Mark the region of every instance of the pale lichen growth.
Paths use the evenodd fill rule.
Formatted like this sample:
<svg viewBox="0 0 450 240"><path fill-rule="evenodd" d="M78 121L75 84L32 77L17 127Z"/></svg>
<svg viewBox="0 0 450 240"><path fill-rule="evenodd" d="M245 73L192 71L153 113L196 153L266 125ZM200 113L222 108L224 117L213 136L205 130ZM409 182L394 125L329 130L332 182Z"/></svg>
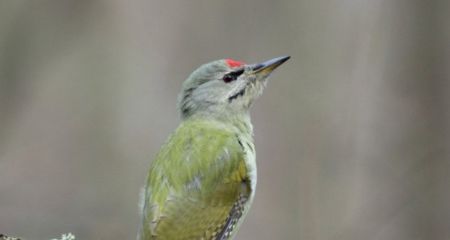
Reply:
<svg viewBox="0 0 450 240"><path fill-rule="evenodd" d="M0 234L0 240L22 240L20 238L12 237L7 236L3 234Z"/></svg>
<svg viewBox="0 0 450 240"><path fill-rule="evenodd" d="M75 236L71 233L69 233L61 235L61 238L60 239L56 239L56 238L50 240L75 240Z"/></svg>

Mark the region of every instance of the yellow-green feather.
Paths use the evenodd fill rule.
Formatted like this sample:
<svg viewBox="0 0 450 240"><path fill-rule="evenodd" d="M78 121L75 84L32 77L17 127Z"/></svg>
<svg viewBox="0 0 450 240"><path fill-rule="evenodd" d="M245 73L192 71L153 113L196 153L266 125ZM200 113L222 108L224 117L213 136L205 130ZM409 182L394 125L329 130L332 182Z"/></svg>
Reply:
<svg viewBox="0 0 450 240"><path fill-rule="evenodd" d="M212 121L194 119L184 121L172 135L152 163L147 181L141 239L216 239L218 234L222 231L233 208L240 198L246 199L250 193L250 188L244 150L242 145L237 137L236 132Z"/></svg>

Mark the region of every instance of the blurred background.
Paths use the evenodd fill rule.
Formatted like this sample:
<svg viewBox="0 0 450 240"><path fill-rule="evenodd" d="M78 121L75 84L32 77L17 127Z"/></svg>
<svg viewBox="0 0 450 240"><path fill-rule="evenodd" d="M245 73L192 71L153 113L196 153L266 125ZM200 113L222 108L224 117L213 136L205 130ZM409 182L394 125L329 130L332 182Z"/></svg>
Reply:
<svg viewBox="0 0 450 240"><path fill-rule="evenodd" d="M192 1L48 0L29 1L17 0L0 2L0 232L29 239L48 239L70 231L80 239L135 239L138 223L138 196L145 179L149 163L169 134L179 123L176 100L182 81L199 65L216 59L231 58L251 63L282 55L291 55L292 59L275 72L264 94L255 104L252 111L259 169L258 189L253 206L236 239L382 240L450 239L450 2L446 0L378 0L218 1L196 0Z"/></svg>

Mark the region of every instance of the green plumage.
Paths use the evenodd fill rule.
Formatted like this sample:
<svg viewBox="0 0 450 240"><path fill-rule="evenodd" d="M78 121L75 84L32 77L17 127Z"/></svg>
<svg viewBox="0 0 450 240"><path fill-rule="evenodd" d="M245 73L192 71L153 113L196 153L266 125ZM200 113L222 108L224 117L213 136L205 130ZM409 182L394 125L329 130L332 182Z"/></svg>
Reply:
<svg viewBox="0 0 450 240"><path fill-rule="evenodd" d="M250 202L251 187L247 172L245 149L241 141L251 142L239 139L235 128L225 126L214 121L191 119L183 122L163 147L152 164L147 182L144 210L144 223L141 232L143 239L227 239L234 231L239 219L245 211L245 205Z"/></svg>

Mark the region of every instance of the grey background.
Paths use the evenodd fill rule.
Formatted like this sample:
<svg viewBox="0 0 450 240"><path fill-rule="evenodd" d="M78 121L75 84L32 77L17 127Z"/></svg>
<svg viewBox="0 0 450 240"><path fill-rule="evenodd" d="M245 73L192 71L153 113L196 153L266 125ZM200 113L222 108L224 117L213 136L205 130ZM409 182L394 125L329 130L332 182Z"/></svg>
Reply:
<svg viewBox="0 0 450 240"><path fill-rule="evenodd" d="M48 239L70 231L80 239L135 239L138 222L138 196L151 160L168 135L177 125L176 98L182 82L201 63L228 57L251 63L282 55L291 55L292 59L275 72L263 96L257 101L252 110L259 171L258 189L254 204L236 239L274 239L343 240L378 239L389 240L450 239L450 106L450 13L450 1L389 0L207 1L158 1L17 0L0 2L0 232L32 239Z"/></svg>

